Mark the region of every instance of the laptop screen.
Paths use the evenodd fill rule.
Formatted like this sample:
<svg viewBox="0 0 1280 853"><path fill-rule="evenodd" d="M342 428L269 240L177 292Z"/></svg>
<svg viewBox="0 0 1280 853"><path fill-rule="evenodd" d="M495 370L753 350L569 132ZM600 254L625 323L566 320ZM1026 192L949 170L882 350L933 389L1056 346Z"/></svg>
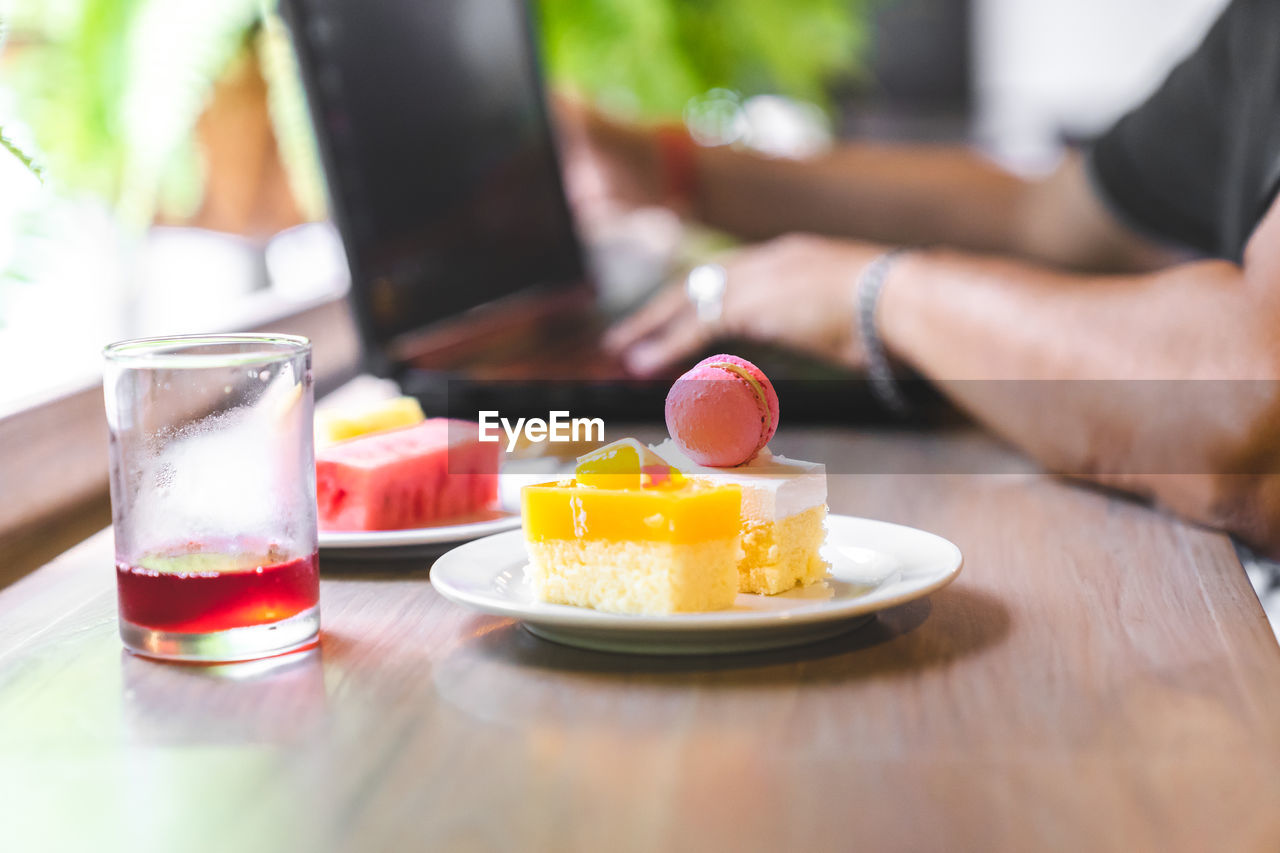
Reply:
<svg viewBox="0 0 1280 853"><path fill-rule="evenodd" d="M283 0L305 81L329 185L330 198L352 271L352 300L368 346L384 351L399 336L430 327L470 309L532 288L580 285L584 277L580 252L564 195L542 93L528 10L521 0Z"/></svg>

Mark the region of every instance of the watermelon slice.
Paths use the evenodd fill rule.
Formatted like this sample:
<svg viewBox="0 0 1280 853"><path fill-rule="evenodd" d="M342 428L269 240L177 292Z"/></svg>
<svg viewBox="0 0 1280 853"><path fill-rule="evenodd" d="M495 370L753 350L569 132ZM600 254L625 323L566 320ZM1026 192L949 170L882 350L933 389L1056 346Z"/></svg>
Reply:
<svg viewBox="0 0 1280 853"><path fill-rule="evenodd" d="M417 528L477 513L492 506L497 495L500 444L478 442L478 424L436 417L410 427L370 434L319 450L315 458L319 527L328 530L383 530Z"/></svg>

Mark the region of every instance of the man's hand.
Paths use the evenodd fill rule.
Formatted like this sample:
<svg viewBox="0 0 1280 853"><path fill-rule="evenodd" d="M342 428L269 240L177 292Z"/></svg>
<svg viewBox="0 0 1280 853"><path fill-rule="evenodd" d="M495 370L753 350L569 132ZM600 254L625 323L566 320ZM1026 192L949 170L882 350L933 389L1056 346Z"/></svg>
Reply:
<svg viewBox="0 0 1280 853"><path fill-rule="evenodd" d="M791 235L734 252L720 261L728 272L721 319L713 325L699 321L685 293L683 281L671 284L640 311L613 328L605 338L606 346L622 356L629 369L640 376L651 375L700 351L718 337L734 337L774 344L809 353L835 363L858 367L863 364L862 345L856 332L855 283L860 271L884 248L863 243L805 235Z"/></svg>

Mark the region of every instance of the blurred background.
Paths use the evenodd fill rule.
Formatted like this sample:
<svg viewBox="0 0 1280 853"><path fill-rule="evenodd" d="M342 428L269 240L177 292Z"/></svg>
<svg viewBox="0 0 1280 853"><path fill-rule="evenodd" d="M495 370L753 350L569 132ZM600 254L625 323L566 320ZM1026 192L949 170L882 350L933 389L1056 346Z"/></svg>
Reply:
<svg viewBox="0 0 1280 853"><path fill-rule="evenodd" d="M101 345L126 336L238 328L296 307L332 299L348 286L342 247L329 221L325 187L289 36L270 0L0 0L0 415L96 379ZM1226 0L600 0L532 0L545 71L552 84L624 117L685 121L702 142L746 144L779 156L804 156L845 137L971 142L1013 169L1046 171L1068 146L1095 135L1153 88L1176 59L1194 45ZM680 239L679 224L659 216L583 234L592 257L636 259L616 245L629 240L647 257L645 263L598 263L597 274L635 289L660 281Z"/></svg>

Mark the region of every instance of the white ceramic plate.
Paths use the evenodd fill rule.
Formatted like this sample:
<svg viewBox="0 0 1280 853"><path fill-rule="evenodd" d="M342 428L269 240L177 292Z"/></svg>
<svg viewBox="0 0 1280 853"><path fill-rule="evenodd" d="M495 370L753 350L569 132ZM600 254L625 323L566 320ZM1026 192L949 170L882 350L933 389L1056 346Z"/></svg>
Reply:
<svg viewBox="0 0 1280 853"><path fill-rule="evenodd" d="M445 524L413 529L378 531L319 531L319 547L325 556L362 558L379 557L401 557L439 549L520 527L520 514L496 509L479 515Z"/></svg>
<svg viewBox="0 0 1280 853"><path fill-rule="evenodd" d="M732 610L659 616L617 614L536 601L523 573L527 560L522 531L505 532L460 546L443 555L431 569L431 583L447 599L482 612L515 617L533 634L560 643L597 650L643 654L699 654L738 652L797 645L844 633L867 620L874 612L922 597L952 582L962 568L962 554L953 543L936 535L908 527L861 518L835 515L828 518L828 536L822 552L832 566L827 582L775 596L740 594Z"/></svg>

